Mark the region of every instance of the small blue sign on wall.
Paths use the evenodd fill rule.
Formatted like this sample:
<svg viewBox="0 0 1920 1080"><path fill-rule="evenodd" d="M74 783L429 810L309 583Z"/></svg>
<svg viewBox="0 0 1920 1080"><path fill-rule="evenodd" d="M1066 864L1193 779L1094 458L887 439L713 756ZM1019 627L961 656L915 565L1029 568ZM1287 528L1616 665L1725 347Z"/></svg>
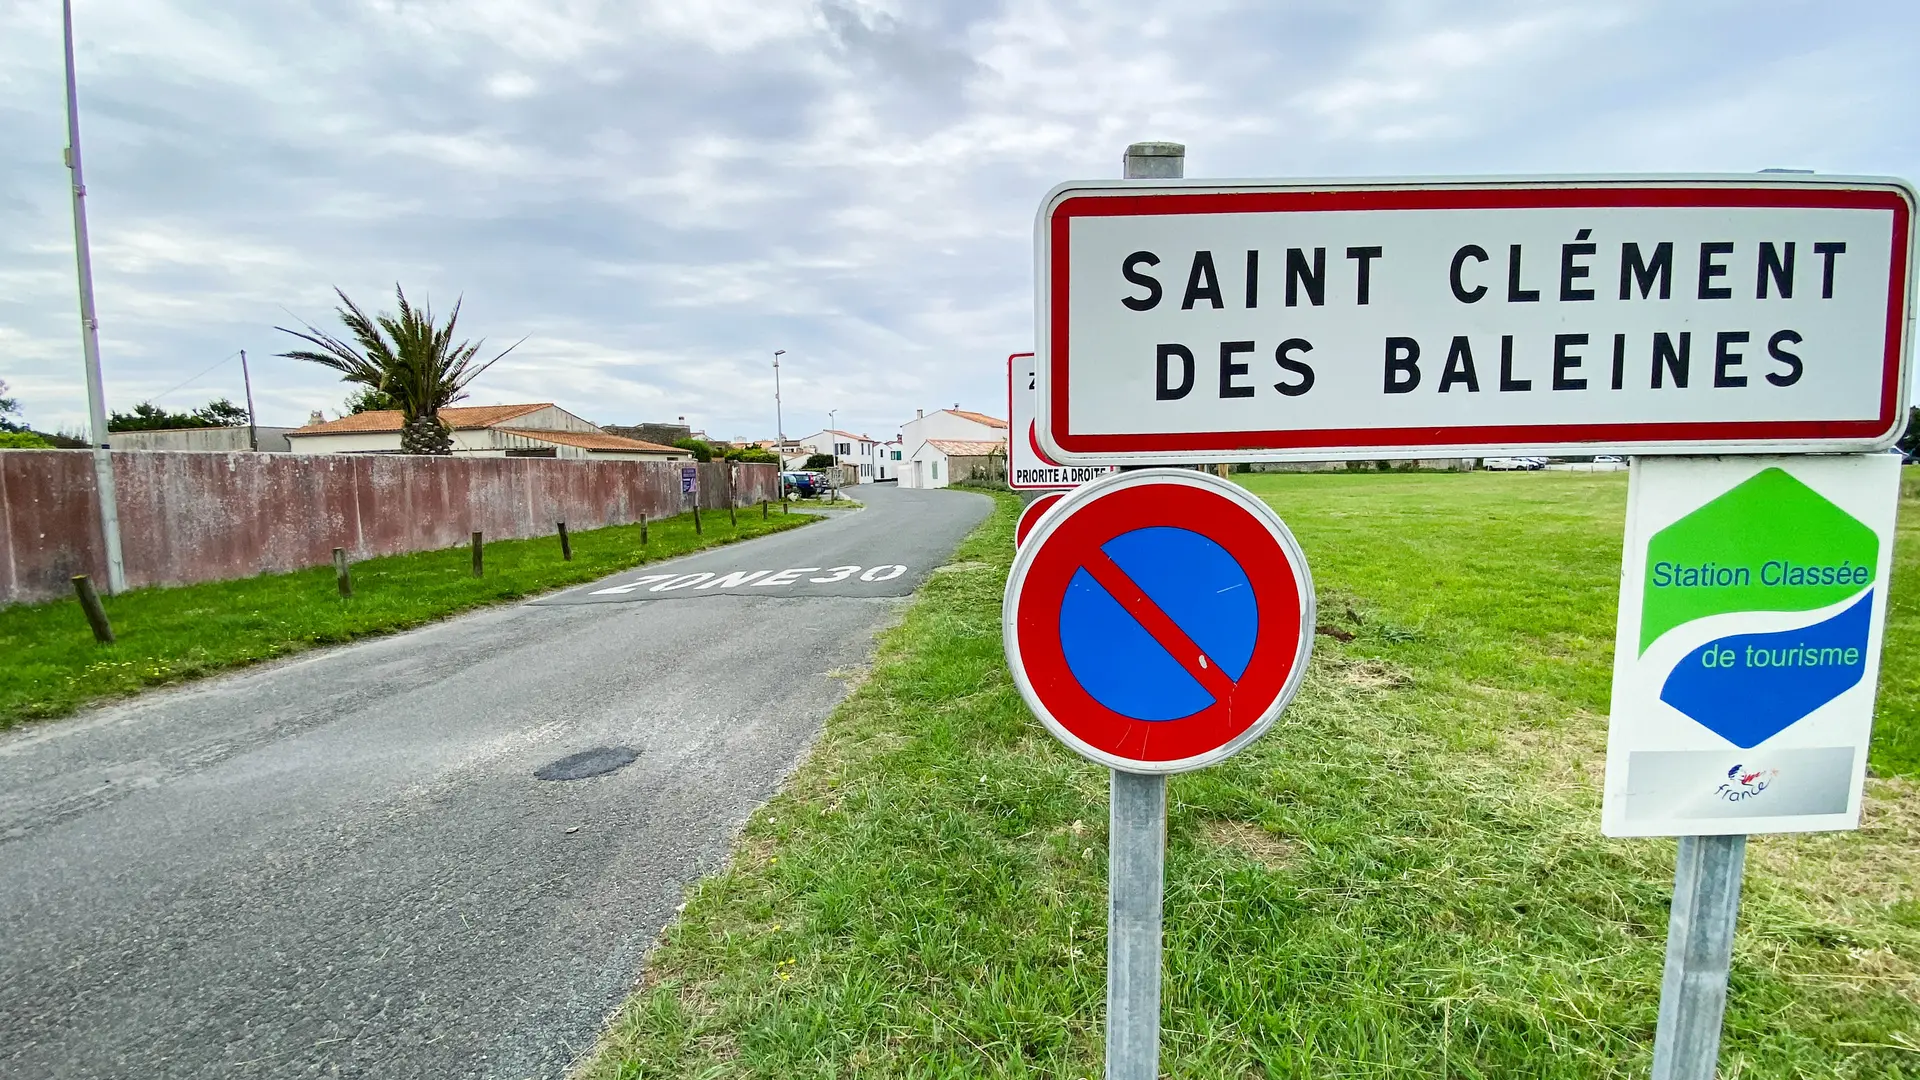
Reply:
<svg viewBox="0 0 1920 1080"><path fill-rule="evenodd" d="M682 468L681 473L681 488L682 494L693 494L697 488L697 467L689 465Z"/></svg>

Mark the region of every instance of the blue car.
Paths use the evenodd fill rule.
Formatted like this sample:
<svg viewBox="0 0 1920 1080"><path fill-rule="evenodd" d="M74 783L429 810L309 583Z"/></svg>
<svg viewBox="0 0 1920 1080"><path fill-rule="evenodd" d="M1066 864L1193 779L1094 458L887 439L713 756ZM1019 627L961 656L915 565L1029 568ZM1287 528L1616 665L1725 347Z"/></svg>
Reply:
<svg viewBox="0 0 1920 1080"><path fill-rule="evenodd" d="M781 474L784 493L791 497L808 498L823 495L828 491L827 479L823 474L812 472L796 471Z"/></svg>

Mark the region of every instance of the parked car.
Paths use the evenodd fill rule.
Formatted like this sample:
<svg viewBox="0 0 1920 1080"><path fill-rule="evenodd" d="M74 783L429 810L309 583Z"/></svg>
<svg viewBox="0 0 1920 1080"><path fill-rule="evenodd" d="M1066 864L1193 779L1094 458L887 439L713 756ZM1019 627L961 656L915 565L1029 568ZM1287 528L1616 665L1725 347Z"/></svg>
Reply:
<svg viewBox="0 0 1920 1080"><path fill-rule="evenodd" d="M1484 460L1482 466L1485 470L1494 471L1518 471L1530 468L1525 459L1517 458L1489 458Z"/></svg>
<svg viewBox="0 0 1920 1080"><path fill-rule="evenodd" d="M809 471L796 471L782 474L783 489L787 495L800 498L808 498L826 495L832 489L826 474Z"/></svg>

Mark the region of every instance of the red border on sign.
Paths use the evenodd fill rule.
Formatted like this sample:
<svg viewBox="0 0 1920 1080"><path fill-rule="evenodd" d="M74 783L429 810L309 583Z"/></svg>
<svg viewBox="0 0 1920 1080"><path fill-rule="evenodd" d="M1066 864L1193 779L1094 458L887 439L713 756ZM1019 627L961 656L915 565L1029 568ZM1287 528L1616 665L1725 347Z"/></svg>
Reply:
<svg viewBox="0 0 1920 1080"><path fill-rule="evenodd" d="M1051 209L1048 278L1052 307L1050 365L1050 434L1059 448L1071 453L1126 453L1266 449L1516 446L1575 443L1611 444L1775 440L1861 440L1887 435L1904 413L1899 394L1909 250L1910 209L1897 191L1823 188L1652 187L1603 185L1585 187L1385 189L1067 196ZM1072 218L1147 215L1398 210L1559 208L1569 207L1760 207L1888 210L1894 214L1880 414L1876 420L1757 421L1330 429L1100 435L1075 435L1068 430L1068 231Z"/></svg>
<svg viewBox="0 0 1920 1080"><path fill-rule="evenodd" d="M1014 542L1016 549L1023 543L1044 514L1065 496L1066 491L1049 491L1038 496L1023 509L1016 523Z"/></svg>
<svg viewBox="0 0 1920 1080"><path fill-rule="evenodd" d="M1183 761L1224 747L1255 724L1285 691L1298 658L1303 631L1300 586L1288 552L1263 522L1224 496L1201 488L1162 483L1120 488L1084 504L1048 532L1032 559L1015 601L1015 631L1027 683L1058 725L1091 748L1116 757L1139 762ZM1069 670L1060 639L1059 618L1068 584L1089 559L1106 559L1100 546L1120 534L1151 526L1172 526L1200 533L1224 547L1248 575L1258 607L1258 628L1252 658L1232 691L1201 712L1175 721L1142 721L1114 712L1089 695Z"/></svg>

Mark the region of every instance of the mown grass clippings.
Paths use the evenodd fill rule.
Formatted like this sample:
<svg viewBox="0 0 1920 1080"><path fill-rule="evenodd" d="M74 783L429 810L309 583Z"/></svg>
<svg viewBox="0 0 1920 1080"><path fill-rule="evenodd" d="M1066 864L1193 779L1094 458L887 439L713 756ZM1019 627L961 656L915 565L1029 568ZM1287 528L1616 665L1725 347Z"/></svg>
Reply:
<svg viewBox="0 0 1920 1080"><path fill-rule="evenodd" d="M231 581L135 590L102 599L119 640L107 647L95 644L76 599L0 609L0 731L19 722L64 715L86 704L204 676L323 645L402 630L457 613L594 580L623 569L806 524L815 516L741 514L736 528L721 514L707 513L702 536L694 533L690 514L650 522L648 544L641 545L639 524L571 533L573 560L563 562L557 536L486 542L484 577L472 577L470 546L370 559L352 564L353 598L339 596L332 565Z"/></svg>
<svg viewBox="0 0 1920 1080"><path fill-rule="evenodd" d="M1163 1074L1175 1077L1620 1078L1647 1074L1673 869L1671 841L1600 838L1598 812L1623 483L1611 476L1393 475L1247 477L1289 519L1311 561L1327 618L1393 632L1317 641L1315 662L1295 703L1261 742L1222 765L1170 781ZM1098 1077L1104 977L1106 775L1054 744L1024 710L1000 656L998 604L1018 501L1008 497L954 558L994 569L932 576L903 623L885 636L871 679L834 714L811 760L747 826L735 865L698 886L650 961L647 984L615 1018L581 1077ZM1913 858L1920 794L1909 780L1873 780L1861 832L1755 839L1731 984L1722 1074L1747 1080L1920 1078L1920 910Z"/></svg>

